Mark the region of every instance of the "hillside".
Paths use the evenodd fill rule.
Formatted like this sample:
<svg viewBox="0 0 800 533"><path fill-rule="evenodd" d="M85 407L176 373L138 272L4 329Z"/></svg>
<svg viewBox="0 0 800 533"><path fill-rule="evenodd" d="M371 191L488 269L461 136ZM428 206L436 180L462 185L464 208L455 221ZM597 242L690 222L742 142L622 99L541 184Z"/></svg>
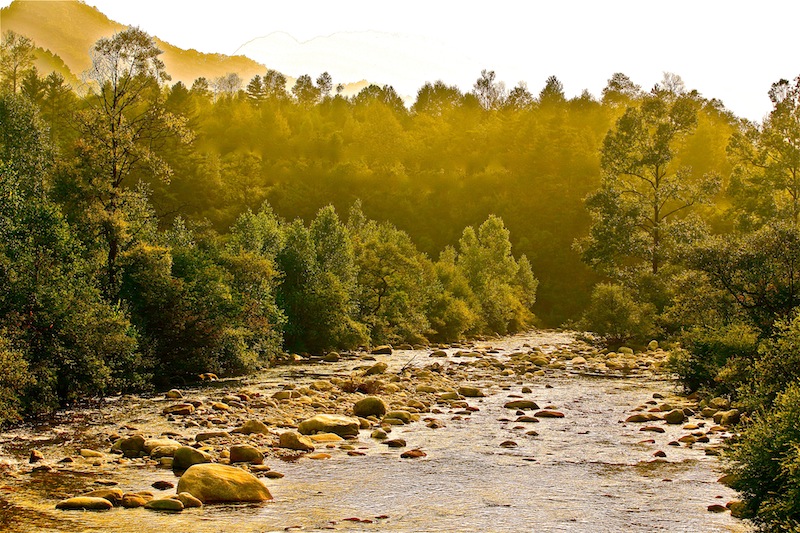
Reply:
<svg viewBox="0 0 800 533"><path fill-rule="evenodd" d="M30 38L40 47L50 53L39 53L37 67L45 74L47 66L53 63L51 55L58 56L76 77L90 67L89 49L99 38L109 36L124 29L125 25L111 20L95 8L77 0L42 1L16 0L0 11L0 29L4 31L11 30ZM246 81L256 74L262 74L266 67L246 57L202 53L195 50L183 50L156 38L156 42L164 52L162 58L173 81L181 81L189 85L198 77L214 78L233 71Z"/></svg>

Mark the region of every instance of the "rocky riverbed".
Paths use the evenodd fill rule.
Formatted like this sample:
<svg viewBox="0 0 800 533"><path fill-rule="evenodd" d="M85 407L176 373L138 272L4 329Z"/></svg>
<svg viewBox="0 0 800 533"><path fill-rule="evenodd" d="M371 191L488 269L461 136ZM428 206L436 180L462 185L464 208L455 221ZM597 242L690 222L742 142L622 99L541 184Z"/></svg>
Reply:
<svg viewBox="0 0 800 533"><path fill-rule="evenodd" d="M60 412L49 421L0 434L0 531L200 531L508 531L746 531L748 526L729 513L737 494L716 481L721 475L717 455L737 416L722 400L700 404L676 395L674 384L660 372L667 353L655 346L643 353L627 351L600 353L568 333L548 331L460 345L407 347L302 359L241 380L208 380L199 385L150 397L123 396ZM233 492L224 495L195 478L217 479L233 474ZM63 510L70 501L77 507L98 506L102 511ZM103 501L70 500L88 494Z"/></svg>

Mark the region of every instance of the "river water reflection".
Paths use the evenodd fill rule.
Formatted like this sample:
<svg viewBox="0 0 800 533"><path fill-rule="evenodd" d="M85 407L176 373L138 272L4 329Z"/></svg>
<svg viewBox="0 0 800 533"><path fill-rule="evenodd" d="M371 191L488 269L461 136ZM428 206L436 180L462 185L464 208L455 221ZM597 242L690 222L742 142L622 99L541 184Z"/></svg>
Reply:
<svg viewBox="0 0 800 533"><path fill-rule="evenodd" d="M426 458L410 460L372 439L364 430L355 448L364 455L354 457L339 449L330 450L331 458L323 461L304 459L270 465L285 475L283 479L265 481L276 500L266 505L212 506L178 515L158 514L141 509L91 513L55 512L53 497L39 487L9 483L0 521L10 531L224 532L315 531L475 532L612 532L627 531L702 532L747 531L745 524L724 513L709 513L707 506L737 498L734 492L715 481L721 476L719 461L699 447L671 446L667 444L688 433L679 426L663 426L665 433L642 433L639 425L622 423L632 408L651 399L655 392L665 396L674 393L674 383L650 377L589 377L563 372L553 376L521 382L514 378L476 377L474 383L485 389L488 397L469 399L476 412L456 414L457 409L436 415L446 426L434 430L419 422L395 428L390 436L405 439L410 447L425 450ZM289 374L300 380L340 372L354 364L345 361L332 365L312 364L272 369L248 383L268 391L284 382ZM565 414L564 418L544 418L538 423L519 423L503 404L519 394L524 385L532 390L524 395L542 406L552 405ZM546 345L548 350L572 340L568 333L545 332L505 338L492 344L501 354L528 346ZM145 468L123 470L115 479L137 491L164 477L163 472ZM430 364L429 351L403 351L383 358L394 372L408 362L420 366ZM667 454L662 460L653 456L659 449ZM454 364L459 361L450 349L449 360ZM499 446L512 440L516 447Z"/></svg>

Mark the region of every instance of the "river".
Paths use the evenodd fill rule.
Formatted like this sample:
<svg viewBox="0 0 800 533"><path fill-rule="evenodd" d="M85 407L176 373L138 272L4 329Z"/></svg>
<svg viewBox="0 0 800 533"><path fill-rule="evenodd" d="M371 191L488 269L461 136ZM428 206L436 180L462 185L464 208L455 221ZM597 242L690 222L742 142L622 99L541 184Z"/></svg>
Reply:
<svg viewBox="0 0 800 533"><path fill-rule="evenodd" d="M455 355L458 350L451 347L446 358L430 359L430 350L406 350L375 358L389 363L389 374L407 365L422 366L435 362L463 368L471 383L484 388L486 398L468 398L471 409L444 408L436 416L445 426L431 429L421 422L395 427L389 436L407 440L407 449L419 448L428 455L418 459L401 459L398 451L381 444L364 431L352 446L360 456L335 446L325 450L332 456L324 460L267 460L272 469L284 474L283 479L264 479L275 500L264 505L212 505L170 516L141 509L98 512L56 512L55 503L87 486L102 470L77 460L72 468L32 474L25 455L32 446L55 458L88 444L77 435L101 434L108 425L132 424L162 433L170 427L144 397L134 404L128 397L62 414L48 424L19 428L0 435L0 460L6 474L0 487L0 529L7 531L132 532L141 533L311 531L484 532L620 532L745 532L747 525L726 513L710 513L707 506L736 499L736 493L715 481L722 475L718 458L705 453L704 445L680 446L668 445L689 432L680 425L660 425L664 433L642 432L642 425L623 422L634 408L662 397L677 401L674 382L647 373L607 376L586 375L567 368L538 377L500 376ZM222 385L272 393L288 381L302 384L348 372L362 360L345 359L335 364L311 362L275 368L244 380ZM508 354L537 347L550 354L575 340L566 332L536 332L490 341L493 357L501 360ZM134 462L111 470L113 480L126 490L143 490L157 480L169 479L171 472ZM534 399L541 406L551 406L566 415L562 418L541 418L539 423L517 422L513 411L502 407L508 400L522 397ZM713 435L709 446L719 444Z"/></svg>

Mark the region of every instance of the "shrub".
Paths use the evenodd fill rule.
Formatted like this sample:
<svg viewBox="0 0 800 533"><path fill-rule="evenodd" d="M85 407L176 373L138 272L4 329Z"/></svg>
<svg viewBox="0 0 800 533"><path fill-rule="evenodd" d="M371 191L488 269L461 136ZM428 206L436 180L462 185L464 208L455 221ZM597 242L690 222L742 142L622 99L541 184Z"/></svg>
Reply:
<svg viewBox="0 0 800 533"><path fill-rule="evenodd" d="M730 451L731 465L728 470L733 476L732 487L740 492L747 510L761 531L771 533L800 530L800 383L795 382L776 398L774 410L759 418L743 432Z"/></svg>
<svg viewBox="0 0 800 533"><path fill-rule="evenodd" d="M656 330L654 321L655 309L651 304L644 304L636 302L629 294L623 286L616 284L601 283L594 287L591 299L591 303L578 324L581 329L589 330L603 337L608 345L621 345L631 341L642 343L655 336Z"/></svg>
<svg viewBox="0 0 800 533"><path fill-rule="evenodd" d="M743 364L747 367L755 356L758 345L758 335L754 329L742 323L736 323L716 329L693 328L680 337L683 349L674 351L668 361L668 368L677 375L686 390L695 391L703 387L710 389L716 394L731 393L742 378L738 370Z"/></svg>

